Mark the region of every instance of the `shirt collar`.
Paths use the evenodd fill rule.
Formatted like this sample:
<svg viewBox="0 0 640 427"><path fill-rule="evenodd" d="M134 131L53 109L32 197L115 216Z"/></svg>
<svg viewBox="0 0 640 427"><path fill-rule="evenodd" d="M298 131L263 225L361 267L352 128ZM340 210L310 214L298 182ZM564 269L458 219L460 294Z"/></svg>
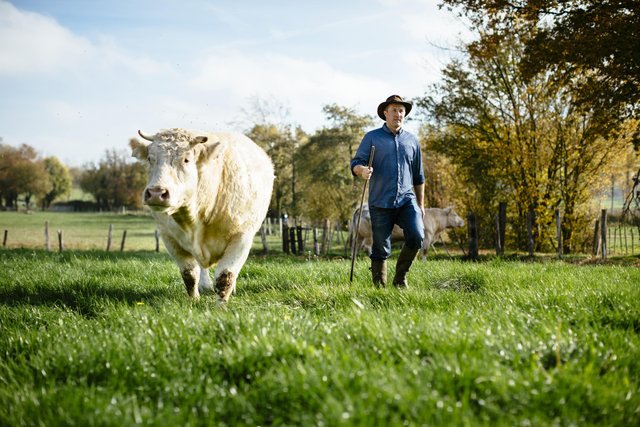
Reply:
<svg viewBox="0 0 640 427"><path fill-rule="evenodd" d="M388 133L392 135L396 135L390 130L385 122L382 127L383 130ZM404 131L405 130L401 127L398 132L397 135L398 135L402 134Z"/></svg>

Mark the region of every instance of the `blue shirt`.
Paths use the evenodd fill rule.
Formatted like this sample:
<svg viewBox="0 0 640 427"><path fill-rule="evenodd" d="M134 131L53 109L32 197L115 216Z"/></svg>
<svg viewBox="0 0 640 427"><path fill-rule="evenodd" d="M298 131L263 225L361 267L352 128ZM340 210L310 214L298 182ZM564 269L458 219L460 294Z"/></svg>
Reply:
<svg viewBox="0 0 640 427"><path fill-rule="evenodd" d="M367 166L372 146L376 146L372 165L373 171L369 185L369 205L381 208L398 208L416 198L413 187L425 182L419 142L413 134L401 128L398 134L393 134L385 123L381 128L368 132L363 138L351 163L351 171L357 165Z"/></svg>

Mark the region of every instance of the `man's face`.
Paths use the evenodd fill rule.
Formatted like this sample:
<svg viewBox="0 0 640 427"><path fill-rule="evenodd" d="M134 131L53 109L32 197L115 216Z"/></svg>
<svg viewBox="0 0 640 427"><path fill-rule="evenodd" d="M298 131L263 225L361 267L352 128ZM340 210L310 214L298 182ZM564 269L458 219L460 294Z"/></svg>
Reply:
<svg viewBox="0 0 640 427"><path fill-rule="evenodd" d="M395 131L401 128L404 120L405 114L405 105L393 103L388 105L384 111L387 126L391 129Z"/></svg>

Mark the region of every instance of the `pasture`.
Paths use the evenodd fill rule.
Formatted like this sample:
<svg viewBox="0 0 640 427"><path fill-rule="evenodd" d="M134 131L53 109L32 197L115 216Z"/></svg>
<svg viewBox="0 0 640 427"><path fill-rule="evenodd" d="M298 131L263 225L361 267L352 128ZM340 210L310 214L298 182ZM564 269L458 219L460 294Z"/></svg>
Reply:
<svg viewBox="0 0 640 427"><path fill-rule="evenodd" d="M57 230L63 230L64 249L84 250L106 250L109 225L113 224L112 235L112 250L119 250L123 231L127 230L125 250L155 250L155 241L154 232L156 228L152 218L148 215L142 214L87 213L45 212L39 211L31 211L30 213L18 212L0 212L0 232L8 231L6 248L24 248L45 249L45 222L49 223L49 234L51 250L58 250Z"/></svg>
<svg viewBox="0 0 640 427"><path fill-rule="evenodd" d="M0 425L231 425L626 425L640 424L640 270L634 267L490 260L476 264L448 258L415 263L410 274L410 290L373 289L365 259L357 261L354 283L349 285L349 260L318 260L296 257L252 255L240 275L237 292L225 309L218 306L213 295L189 301L176 268L165 252L84 250L50 251L27 249L0 249Z"/></svg>

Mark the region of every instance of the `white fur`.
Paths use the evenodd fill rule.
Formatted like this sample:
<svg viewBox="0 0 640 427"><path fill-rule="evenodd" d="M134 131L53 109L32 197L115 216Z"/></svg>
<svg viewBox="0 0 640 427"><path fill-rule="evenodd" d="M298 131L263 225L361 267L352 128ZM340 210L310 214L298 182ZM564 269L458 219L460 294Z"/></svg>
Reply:
<svg viewBox="0 0 640 427"><path fill-rule="evenodd" d="M151 158L147 188L161 187L168 190L170 202L165 206L150 206L165 246L179 267L188 290L188 282L195 281L197 285L189 294L196 299L200 293L214 289L207 270L216 263L214 277L216 281L222 273L231 273L233 277L231 291L235 290L236 279L249 254L254 237L267 213L272 191L274 176L272 162L263 150L244 135L228 133L210 133L194 132L182 129L163 130L152 137L153 142L149 144L134 140L130 143L133 155L142 161ZM228 300L228 295L221 297L222 303Z"/></svg>

